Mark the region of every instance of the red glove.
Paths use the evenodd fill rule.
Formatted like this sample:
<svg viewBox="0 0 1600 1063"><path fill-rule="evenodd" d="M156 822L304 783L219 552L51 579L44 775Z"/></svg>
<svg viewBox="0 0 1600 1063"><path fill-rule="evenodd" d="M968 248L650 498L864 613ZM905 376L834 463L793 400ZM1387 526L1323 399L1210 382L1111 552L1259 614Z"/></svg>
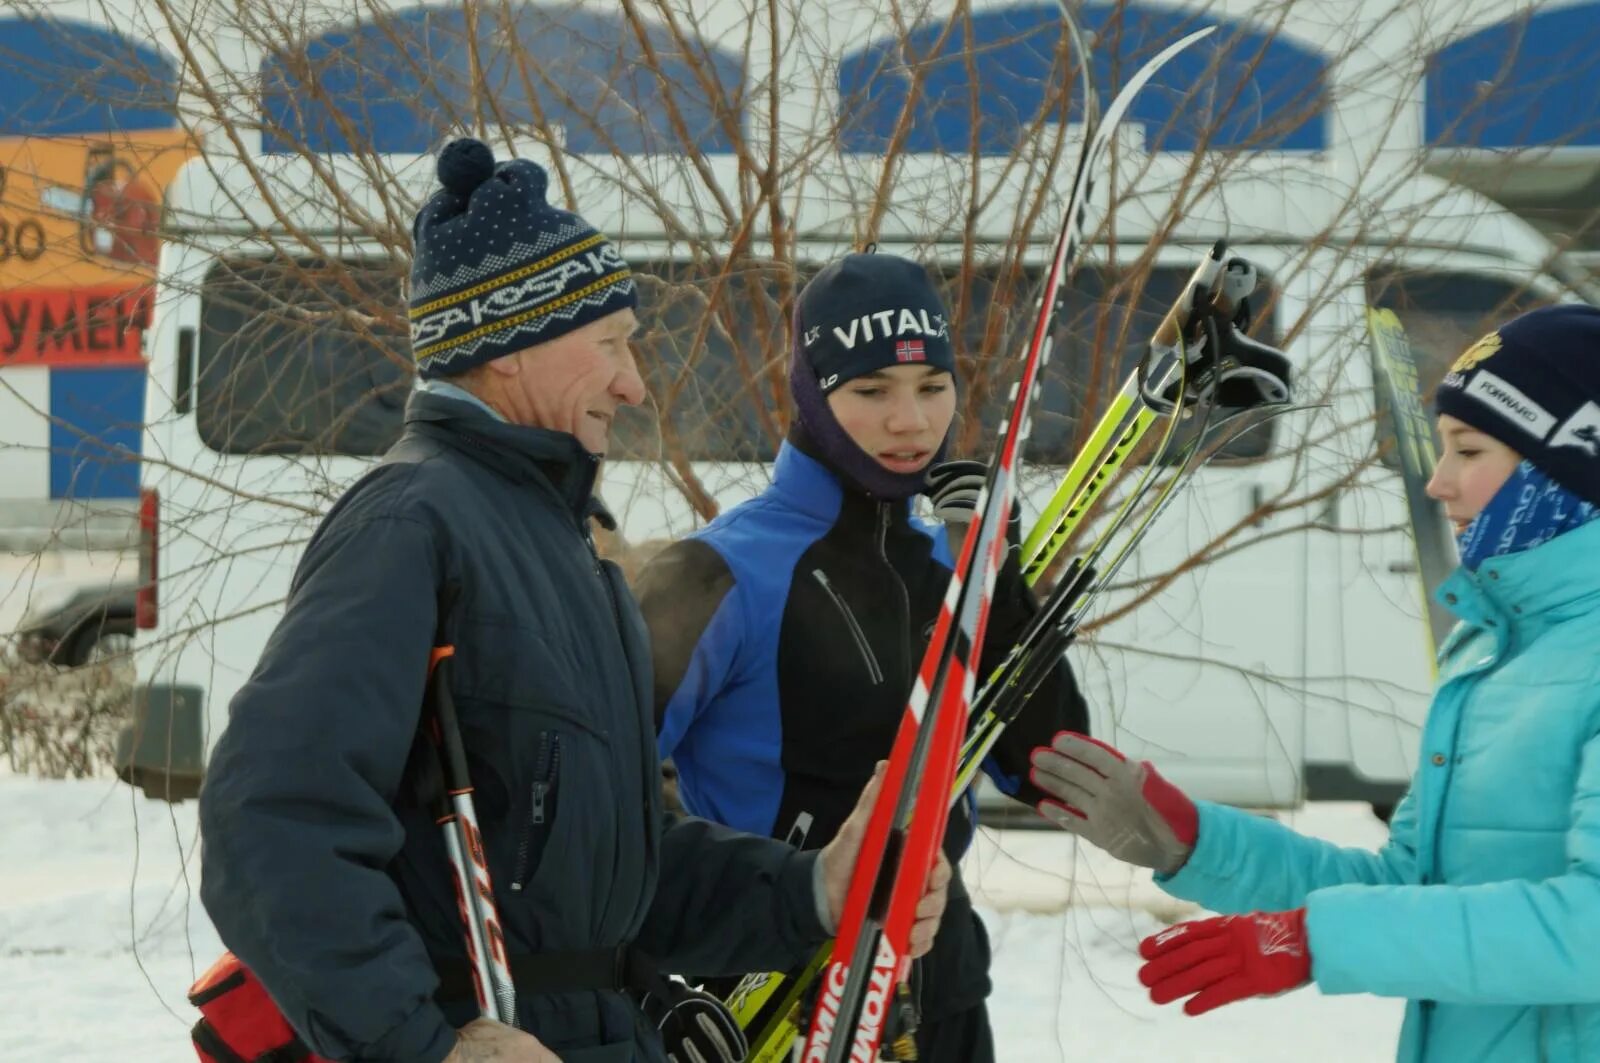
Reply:
<svg viewBox="0 0 1600 1063"><path fill-rule="evenodd" d="M1290 911L1212 918L1181 923L1141 941L1140 954L1147 962L1140 968L1139 981L1151 989L1151 999L1159 1005L1192 995L1183 1008L1192 1017L1248 997L1280 995L1310 981L1311 959L1305 924L1305 908Z"/></svg>

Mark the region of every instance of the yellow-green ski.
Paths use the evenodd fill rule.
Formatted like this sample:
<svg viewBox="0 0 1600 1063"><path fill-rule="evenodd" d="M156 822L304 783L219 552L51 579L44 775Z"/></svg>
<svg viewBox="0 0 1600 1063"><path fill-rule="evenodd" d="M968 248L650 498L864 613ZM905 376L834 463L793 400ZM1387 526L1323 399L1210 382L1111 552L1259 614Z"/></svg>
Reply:
<svg viewBox="0 0 1600 1063"><path fill-rule="evenodd" d="M803 996L832 956L832 942L821 947L805 966L784 974L775 972L751 974L741 980L726 1001L729 1011L748 1035L749 1047L748 1063L786 1063L805 1017L802 1013Z"/></svg>

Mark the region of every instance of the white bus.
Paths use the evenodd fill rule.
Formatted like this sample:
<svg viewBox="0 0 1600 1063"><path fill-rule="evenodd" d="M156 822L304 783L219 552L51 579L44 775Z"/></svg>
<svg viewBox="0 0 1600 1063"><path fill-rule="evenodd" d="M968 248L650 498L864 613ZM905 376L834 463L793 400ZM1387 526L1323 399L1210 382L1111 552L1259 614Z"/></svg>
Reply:
<svg viewBox="0 0 1600 1063"><path fill-rule="evenodd" d="M1333 139L1326 115L1289 125L1272 151L1230 149L1226 114L1204 144L1186 132L1149 150L1136 125L1125 131L1101 184L1115 187L1115 210L1091 212L1096 240L1084 249L1027 456L1024 510L1038 512L1099 398L1107 395L1201 254L1222 237L1266 277L1256 333L1289 353L1302 410L1249 433L1199 473L1123 572L1071 655L1092 707L1094 730L1132 752L1158 754L1164 771L1195 795L1255 807L1287 807L1309 798L1353 798L1391 805L1408 780L1431 677L1424 613L1406 539L1404 490L1381 442L1365 326L1369 305L1395 308L1423 355L1430 385L1458 350L1516 308L1575 297L1547 240L1486 198L1415 170L1416 145L1361 142L1393 100L1334 94L1349 141ZM402 312L403 248L369 219L391 217L428 194L432 165L426 153L342 154L320 140L308 151L190 161L168 191L174 237L164 245L152 333L144 469L145 564L160 577L141 598L138 666L150 693L128 755L134 777L172 759L188 790L280 613L295 560L323 512L396 436L410 383ZM779 403L733 405L750 347L783 324L768 321L707 332L697 350L656 353L678 376L667 422L647 415L625 425L601 489L632 544L679 536L704 519L681 486L686 471L718 508L747 499L765 484ZM1009 246L1039 176L1011 166L1014 152L943 150L937 117L902 156L875 241L947 273L985 267ZM704 215L708 188L739 189L746 173L726 150L681 160L638 152L622 162L567 130L566 171L611 176L578 185L580 210L648 277L688 272L683 224ZM867 131L842 132L783 197L784 222L795 235L788 281L852 248L884 163L866 108ZM787 53L782 120L794 127L846 117L842 88L873 77L862 63L808 64ZM863 10L826 31L847 43L893 36ZM1305 69L1334 80L1303 43L1274 58L1283 84ZM1027 318L1027 279L970 288ZM645 317L667 332L684 304L647 305L663 285L645 284ZM1036 225L1022 260L1036 270L1047 256L1054 223ZM998 379L1006 352L972 345L982 371ZM1147 133L1188 113L1170 104L1164 114L1134 112ZM670 467L660 441L701 432ZM729 238L697 233L697 252L731 253ZM750 234L758 245L771 235L763 216ZM1114 321L1109 342L1085 324ZM547 148L525 144L524 153L549 163ZM1045 211L1059 217L1064 186ZM968 190L989 190L975 211Z"/></svg>

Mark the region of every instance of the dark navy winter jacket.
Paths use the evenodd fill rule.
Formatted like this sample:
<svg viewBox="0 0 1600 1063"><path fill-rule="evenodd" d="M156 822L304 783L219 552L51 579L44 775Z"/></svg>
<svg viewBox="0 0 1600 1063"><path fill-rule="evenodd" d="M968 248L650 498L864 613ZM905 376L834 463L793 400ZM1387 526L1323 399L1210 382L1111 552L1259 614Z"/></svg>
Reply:
<svg viewBox="0 0 1600 1063"><path fill-rule="evenodd" d="M653 559L637 584L655 655L659 749L675 763L683 805L695 814L745 830L822 846L835 835L877 762L888 755L952 571L946 532L912 517L909 502L887 503L846 488L829 468L788 442L779 451L771 487ZM922 1005L929 1016L973 1005L988 995L987 946L958 877L935 948L923 964ZM1087 708L1064 661L1046 680L984 766L1002 789L1031 804L1040 799L1026 780L1030 751L1062 729L1087 730ZM985 671L997 665L1038 608L1013 560L1001 571L986 641ZM952 814L944 848L954 863L966 849L973 828L969 801Z"/></svg>
<svg viewBox="0 0 1600 1063"><path fill-rule="evenodd" d="M825 940L812 893L813 856L699 820L663 817L651 715L651 669L646 630L616 567L595 557L587 529L597 462L571 436L502 424L466 403L420 392L411 399L405 434L387 458L338 501L305 551L285 612L212 755L201 801L203 900L224 941L258 976L314 1051L330 1058L437 1062L451 1049L453 1027L476 1016L472 1000L435 1000L434 958L464 961L463 937L440 830L412 794L409 768L441 587L456 590L445 628L457 649L451 678L508 949L512 954L591 949L631 942L669 968L730 973L794 962ZM661 1060L660 1044L626 995L593 990L519 998L520 1023L571 1063Z"/></svg>

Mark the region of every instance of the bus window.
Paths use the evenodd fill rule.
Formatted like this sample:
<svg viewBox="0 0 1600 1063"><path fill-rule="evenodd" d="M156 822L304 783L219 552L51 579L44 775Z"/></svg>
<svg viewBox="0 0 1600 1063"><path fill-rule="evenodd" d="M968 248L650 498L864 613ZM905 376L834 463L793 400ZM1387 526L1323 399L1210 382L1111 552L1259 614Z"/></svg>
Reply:
<svg viewBox="0 0 1600 1063"><path fill-rule="evenodd" d="M618 411L610 454L615 458L638 460L672 459L735 462L771 462L783 437L781 415L786 406L789 303L804 278L785 286L778 271L754 266L721 279L701 263L660 261L637 264L640 330L633 347L650 396L643 407ZM662 410L671 412L663 424Z"/></svg>
<svg viewBox="0 0 1600 1063"><path fill-rule="evenodd" d="M238 259L217 261L203 281L195 408L199 433L206 446L223 454L320 455L377 455L398 439L412 376L400 278L385 264Z"/></svg>
<svg viewBox="0 0 1600 1063"><path fill-rule="evenodd" d="M1459 271L1386 269L1369 272L1366 283L1368 305L1394 311L1404 327L1417 361L1418 381L1425 407L1431 410L1434 391L1454 360L1481 335L1513 316L1552 302L1520 284L1501 278ZM1383 388L1375 389L1377 406L1376 437L1379 459L1390 470L1399 467L1389 408Z"/></svg>

